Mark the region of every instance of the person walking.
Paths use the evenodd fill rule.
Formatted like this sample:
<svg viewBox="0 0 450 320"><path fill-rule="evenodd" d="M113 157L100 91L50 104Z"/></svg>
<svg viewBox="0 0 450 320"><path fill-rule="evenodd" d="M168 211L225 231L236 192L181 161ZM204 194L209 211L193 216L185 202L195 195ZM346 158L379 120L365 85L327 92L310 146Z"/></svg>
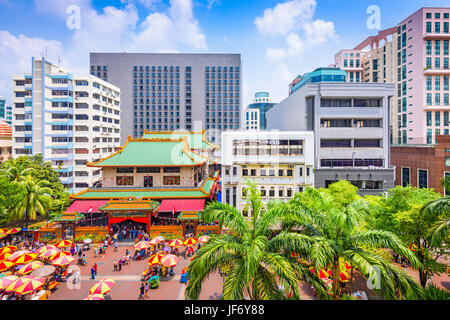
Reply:
<svg viewBox="0 0 450 320"><path fill-rule="evenodd" d="M97 275L97 270L98 266L96 262L93 267L95 271L95 275Z"/></svg>
<svg viewBox="0 0 450 320"><path fill-rule="evenodd" d="M114 244L114 252L117 252L118 250L118 244L117 240Z"/></svg>
<svg viewBox="0 0 450 320"><path fill-rule="evenodd" d="M95 280L95 270L93 266L91 269L91 279L94 280Z"/></svg>
<svg viewBox="0 0 450 320"><path fill-rule="evenodd" d="M148 299L149 298L150 284L147 282L145 285L145 299Z"/></svg>
<svg viewBox="0 0 450 320"><path fill-rule="evenodd" d="M98 250L96 246L94 249L94 258L97 258Z"/></svg>
<svg viewBox="0 0 450 320"><path fill-rule="evenodd" d="M145 290L145 286L144 283L142 283L140 289L140 293L139 300L142 300L144 297Z"/></svg>

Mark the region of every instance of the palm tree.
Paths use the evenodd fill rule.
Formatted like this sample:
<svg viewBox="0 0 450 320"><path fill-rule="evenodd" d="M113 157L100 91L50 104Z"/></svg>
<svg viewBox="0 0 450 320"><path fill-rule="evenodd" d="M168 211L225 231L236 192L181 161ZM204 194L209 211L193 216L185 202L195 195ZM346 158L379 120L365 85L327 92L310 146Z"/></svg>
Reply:
<svg viewBox="0 0 450 320"><path fill-rule="evenodd" d="M23 164L19 163L16 159L10 159L10 160L4 163L2 169L0 169L0 174L8 177L9 180L14 182L18 182L22 178L20 177L25 177L35 173L35 169L28 167L31 165L31 161L27 161Z"/></svg>
<svg viewBox="0 0 450 320"><path fill-rule="evenodd" d="M374 279L376 287L385 298L396 299L398 292L410 298L420 298L424 295L421 287L407 273L393 265L380 255L373 251L377 248L387 248L408 258L412 265L416 267L420 265L412 251L405 247L399 238L390 232L377 230L364 230L362 226L364 216L367 212L367 203L363 200L357 200L345 206L338 205L326 194L309 187L305 192L297 194L289 204L290 208L283 222L283 230L290 230L294 227L300 228L310 248L310 259L315 270L331 267L332 273L332 295L334 299L338 299L340 295L340 264L344 261L350 263L352 267L357 269L369 280ZM293 245L293 250L305 250L305 247Z"/></svg>
<svg viewBox="0 0 450 320"><path fill-rule="evenodd" d="M188 299L198 299L201 291L202 283L210 274L218 270L227 270L224 276L223 295L224 300L241 300L246 297L255 300L282 299L300 299L298 280L308 280L315 288L319 295L325 295L324 284L304 266L293 258L289 249L292 241L302 241L302 236L293 232L285 232L275 235L271 228L280 222L280 218L286 213L287 205L280 203L269 204L265 210L258 190L253 183L248 181L248 186L245 190L247 197L246 210L251 209L253 213L252 217L248 220L234 207L228 204L220 203L213 203L207 206L202 215L203 221L210 222L218 220L220 224L228 228L228 232L211 238L209 242L201 247L194 257L188 269L190 280L186 291Z"/></svg>
<svg viewBox="0 0 450 320"><path fill-rule="evenodd" d="M19 183L23 185L26 191L26 195L22 201L18 206L12 213L9 220L16 219L21 219L25 220L25 228L27 228L29 220L35 220L37 215L45 216L48 210L52 205L52 199L50 196L52 192L51 188L48 187L49 183L48 181L44 180L37 182L35 180L32 176L29 175L24 177L20 177Z"/></svg>

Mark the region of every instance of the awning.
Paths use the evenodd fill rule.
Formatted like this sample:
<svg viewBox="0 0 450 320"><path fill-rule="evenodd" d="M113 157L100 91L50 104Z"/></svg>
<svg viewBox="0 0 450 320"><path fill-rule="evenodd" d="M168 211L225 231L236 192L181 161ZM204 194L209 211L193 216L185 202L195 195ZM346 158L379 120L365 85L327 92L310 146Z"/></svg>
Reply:
<svg viewBox="0 0 450 320"><path fill-rule="evenodd" d="M105 200L77 200L72 203L72 205L64 212L71 213L78 212L78 213L99 212L99 207L103 206L109 201Z"/></svg>
<svg viewBox="0 0 450 320"><path fill-rule="evenodd" d="M163 200L160 206L159 211L160 212L169 212L176 211L174 212L189 211L203 211L205 203L205 199L179 199L175 200Z"/></svg>

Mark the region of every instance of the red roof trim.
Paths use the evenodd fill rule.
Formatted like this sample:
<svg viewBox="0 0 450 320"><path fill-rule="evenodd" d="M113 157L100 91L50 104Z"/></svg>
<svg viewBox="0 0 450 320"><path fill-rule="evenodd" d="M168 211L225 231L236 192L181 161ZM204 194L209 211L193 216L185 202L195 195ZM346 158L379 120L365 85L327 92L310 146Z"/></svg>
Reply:
<svg viewBox="0 0 450 320"><path fill-rule="evenodd" d="M92 211L90 212L99 212L98 208L107 204L108 200L77 200L72 203L72 205L64 212L71 213L75 212L82 213L88 213L88 212L92 206Z"/></svg>
<svg viewBox="0 0 450 320"><path fill-rule="evenodd" d="M177 199L175 200L163 200L159 208L159 212L172 212L175 208L175 212L188 211L203 211L205 203L205 199Z"/></svg>

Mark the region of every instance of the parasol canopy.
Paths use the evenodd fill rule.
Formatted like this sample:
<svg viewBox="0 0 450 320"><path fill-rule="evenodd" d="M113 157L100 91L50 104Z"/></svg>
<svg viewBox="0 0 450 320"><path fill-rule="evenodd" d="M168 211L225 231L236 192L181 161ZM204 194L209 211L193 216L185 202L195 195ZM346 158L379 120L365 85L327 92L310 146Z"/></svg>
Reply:
<svg viewBox="0 0 450 320"><path fill-rule="evenodd" d="M209 236L203 235L205 236L201 236L198 238L198 242L203 244L208 242L210 238Z"/></svg>
<svg viewBox="0 0 450 320"><path fill-rule="evenodd" d="M18 279L19 279L19 277L14 275L10 275L8 276L2 277L0 280L0 290L2 290L8 287L10 284Z"/></svg>
<svg viewBox="0 0 450 320"><path fill-rule="evenodd" d="M31 253L31 251L25 250L21 250L14 252L12 255L7 258L7 260L12 261L13 261L22 255L26 254L27 253Z"/></svg>
<svg viewBox="0 0 450 320"><path fill-rule="evenodd" d="M105 279L96 283L89 291L91 295L98 294L104 295L106 293L110 292L115 283L116 282L112 279Z"/></svg>
<svg viewBox="0 0 450 320"><path fill-rule="evenodd" d="M155 239L159 239L161 242L166 240L165 239L164 237L160 235L160 236L155 237Z"/></svg>
<svg viewBox="0 0 450 320"><path fill-rule="evenodd" d="M183 243L183 245L187 246L191 246L196 244L198 241L194 238L190 238L186 239Z"/></svg>
<svg viewBox="0 0 450 320"><path fill-rule="evenodd" d="M14 250L10 247L12 246L6 246L1 248L0 249L0 254L13 252Z"/></svg>
<svg viewBox="0 0 450 320"><path fill-rule="evenodd" d="M52 261L57 259L63 256L72 256L72 254L68 251L58 251L58 252L51 256L50 259Z"/></svg>
<svg viewBox="0 0 450 320"><path fill-rule="evenodd" d="M161 264L164 266L169 267L173 267L177 265L178 259L175 255L169 254L164 256L161 259Z"/></svg>
<svg viewBox="0 0 450 320"><path fill-rule="evenodd" d="M8 235L13 234L15 234L21 231L23 229L19 228L12 228L6 231L7 236Z"/></svg>
<svg viewBox="0 0 450 320"><path fill-rule="evenodd" d="M46 251L51 249L58 250L59 250L59 249L52 245L47 245L42 247L38 250L38 252L36 253L40 254Z"/></svg>
<svg viewBox="0 0 450 320"><path fill-rule="evenodd" d="M151 266L160 264L161 262L162 255L160 254L155 254L151 256L148 260L148 264Z"/></svg>
<svg viewBox="0 0 450 320"><path fill-rule="evenodd" d="M64 248L68 246L72 245L72 241L68 240L63 240L59 242L56 245L57 248Z"/></svg>
<svg viewBox="0 0 450 320"><path fill-rule="evenodd" d="M148 242L150 245L154 246L160 243L161 242L163 241L159 240L161 239L155 238L153 239Z"/></svg>
<svg viewBox="0 0 450 320"><path fill-rule="evenodd" d="M9 260L15 263L15 265L22 265L35 260L36 259L38 255L34 253L24 253L12 260L11 259L11 258L14 254L8 257L8 261Z"/></svg>
<svg viewBox="0 0 450 320"><path fill-rule="evenodd" d="M138 250L144 250L151 246L151 244L147 241L141 241L135 244L135 249Z"/></svg>
<svg viewBox="0 0 450 320"><path fill-rule="evenodd" d="M55 248L56 249L49 249L40 253L39 254L40 257L45 258L49 258L55 255L60 252L60 250Z"/></svg>
<svg viewBox="0 0 450 320"><path fill-rule="evenodd" d="M45 283L45 279L43 278L29 277L22 277L17 280L13 283L6 289L9 289L15 282L14 289L10 292L14 292L18 294L25 295L31 293L36 290L37 290L42 287ZM21 286L19 283L22 282Z"/></svg>
<svg viewBox="0 0 450 320"><path fill-rule="evenodd" d="M14 266L14 262L13 262L6 260L2 260L4 261L0 261L0 272L6 271L7 270Z"/></svg>
<svg viewBox="0 0 450 320"><path fill-rule="evenodd" d="M75 258L71 256L66 255L62 255L62 256L56 259L52 260L52 265L57 266L65 266L75 261Z"/></svg>
<svg viewBox="0 0 450 320"><path fill-rule="evenodd" d="M17 274L21 275L25 275L37 269L38 269L44 265L45 264L39 261L32 261L22 266L17 272Z"/></svg>
<svg viewBox="0 0 450 320"><path fill-rule="evenodd" d="M2 260L6 260L8 257L12 255L12 252L3 252L5 253L0 253L0 261Z"/></svg>
<svg viewBox="0 0 450 320"><path fill-rule="evenodd" d="M183 244L183 243L180 239L177 239L170 241L169 244L170 247L174 247L177 248L182 246Z"/></svg>
<svg viewBox="0 0 450 320"><path fill-rule="evenodd" d="M82 300L105 300L105 298L103 294L95 294L93 295L89 295L85 298Z"/></svg>
<svg viewBox="0 0 450 320"><path fill-rule="evenodd" d="M30 275L32 276L39 277L46 277L50 275L55 272L56 268L54 266L50 265L45 265L41 267L40 268L33 271L32 271Z"/></svg>

